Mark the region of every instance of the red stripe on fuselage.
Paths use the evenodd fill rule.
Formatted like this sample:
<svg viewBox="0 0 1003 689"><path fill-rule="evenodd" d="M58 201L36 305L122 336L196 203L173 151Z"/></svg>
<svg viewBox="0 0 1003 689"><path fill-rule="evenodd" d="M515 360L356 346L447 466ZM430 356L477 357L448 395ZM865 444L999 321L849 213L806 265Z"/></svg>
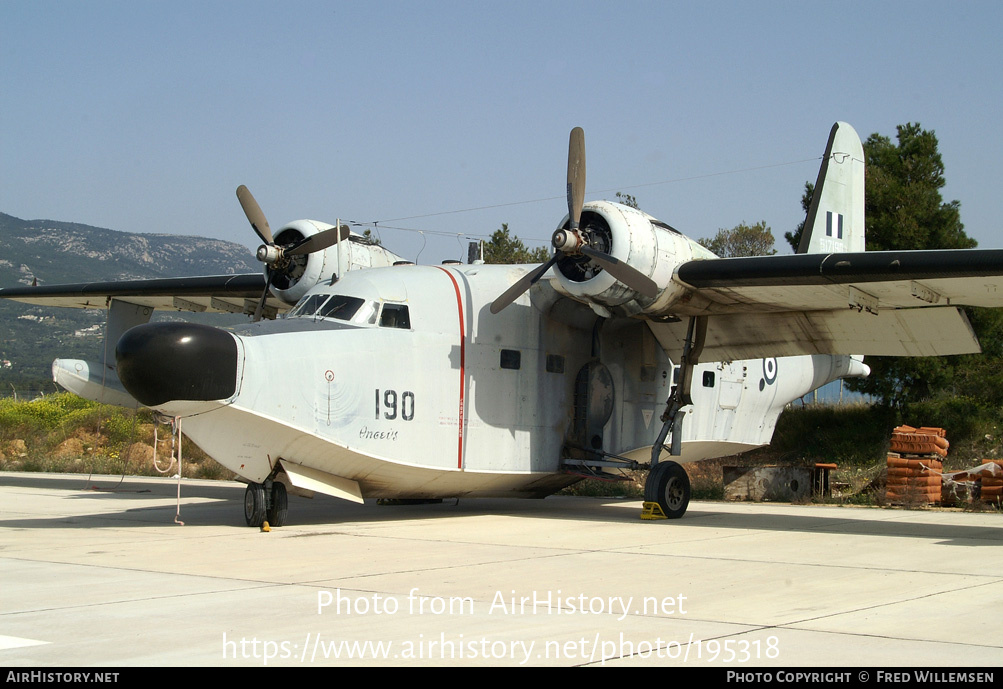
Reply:
<svg viewBox="0 0 1003 689"><path fill-rule="evenodd" d="M463 448L465 412L465 327L461 294L459 286L451 271L439 266L435 266L448 275L453 284L456 296L459 320L460 336L460 375L459 398L459 420L458 443L458 458L457 463L458 469L463 469Z"/></svg>

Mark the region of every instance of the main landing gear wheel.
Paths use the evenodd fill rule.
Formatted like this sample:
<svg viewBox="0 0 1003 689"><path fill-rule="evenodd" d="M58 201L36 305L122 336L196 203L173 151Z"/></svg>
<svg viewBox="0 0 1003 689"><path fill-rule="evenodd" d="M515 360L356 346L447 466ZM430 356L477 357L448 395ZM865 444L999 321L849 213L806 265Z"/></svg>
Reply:
<svg viewBox="0 0 1003 689"><path fill-rule="evenodd" d="M672 519L677 519L683 516L687 509L691 493L689 478L684 468L676 462L670 461L661 461L656 464L649 473L645 483L645 501L658 503L666 517Z"/></svg>
<svg viewBox="0 0 1003 689"><path fill-rule="evenodd" d="M245 520L248 526L257 527L261 527L265 520L267 510L265 489L263 484L255 483L250 483L246 486L244 501L244 512Z"/></svg>
<svg viewBox="0 0 1003 689"><path fill-rule="evenodd" d="M267 512L267 519L271 527L280 527L284 525L286 521L288 512L288 501L287 490L284 484L278 481L272 482L271 502Z"/></svg>

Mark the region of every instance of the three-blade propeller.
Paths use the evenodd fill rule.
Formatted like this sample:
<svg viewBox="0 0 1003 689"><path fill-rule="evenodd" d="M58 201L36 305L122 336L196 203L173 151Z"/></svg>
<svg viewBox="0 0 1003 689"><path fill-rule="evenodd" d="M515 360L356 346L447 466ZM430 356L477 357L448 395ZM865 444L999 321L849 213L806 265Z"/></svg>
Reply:
<svg viewBox="0 0 1003 689"><path fill-rule="evenodd" d="M580 226L586 183L586 173L584 131L579 126L570 131L567 182L567 196L569 216L569 230L558 229L553 235L552 244L555 250L554 254L546 263L526 274L495 300L490 307L491 314L497 314L529 289L564 255L584 254L608 272L613 277L646 297L655 298L658 292L656 283L632 267L605 253L591 248L580 232Z"/></svg>
<svg viewBox="0 0 1003 689"><path fill-rule="evenodd" d="M350 231L348 227L343 225L329 229L288 244L280 245L274 241L270 227L262 210L246 186L241 185L235 190L239 202L254 231L264 243L258 250L256 255L259 260L266 264L267 279L265 289L255 310L253 321L259 321L270 290L274 275L288 267L290 257L308 254L325 249L339 241L343 241L349 237Z"/></svg>

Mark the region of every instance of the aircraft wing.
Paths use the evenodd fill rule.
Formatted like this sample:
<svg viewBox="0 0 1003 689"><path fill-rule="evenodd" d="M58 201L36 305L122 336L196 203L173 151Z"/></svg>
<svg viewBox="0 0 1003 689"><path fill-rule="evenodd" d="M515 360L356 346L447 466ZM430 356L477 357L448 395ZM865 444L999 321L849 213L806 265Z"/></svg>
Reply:
<svg viewBox="0 0 1003 689"><path fill-rule="evenodd" d="M958 306L1003 307L1003 250L979 249L796 255L690 261L678 266L673 279L693 291L671 308L676 315L709 315L702 361L807 354L866 354L884 356L935 356L979 352L979 345L965 315ZM652 332L674 360L681 353L687 325L685 321L668 323L649 322Z"/></svg>
<svg viewBox="0 0 1003 689"><path fill-rule="evenodd" d="M261 274L243 274L239 275L206 276L139 280L0 288L0 297L36 305L87 308L106 308L112 299L157 309L230 313L254 313L257 303L265 289L265 277ZM291 309L289 305L269 295L265 308L266 317Z"/></svg>

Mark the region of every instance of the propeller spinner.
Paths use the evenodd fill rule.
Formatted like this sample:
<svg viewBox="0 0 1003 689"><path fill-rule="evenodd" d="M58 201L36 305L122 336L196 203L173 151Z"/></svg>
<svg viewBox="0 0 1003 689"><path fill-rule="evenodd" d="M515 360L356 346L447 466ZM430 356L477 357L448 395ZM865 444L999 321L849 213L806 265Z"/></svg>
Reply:
<svg viewBox="0 0 1003 689"><path fill-rule="evenodd" d="M584 130L578 126L571 131L569 145L567 183L567 197L570 222L567 230L559 229L553 234L552 241L555 253L546 263L523 276L491 304L490 311L495 315L514 301L537 282L563 255L585 255L609 272L611 276L645 296L655 298L658 292L656 284L649 278L627 264L606 253L591 248L579 230L584 200L586 177Z"/></svg>
<svg viewBox="0 0 1003 689"><path fill-rule="evenodd" d="M275 275L286 271L290 265L290 258L323 250L339 241L349 238L350 231L347 226L334 227L294 242L282 245L276 243L265 215L247 187L241 184L236 191L239 202L252 228L264 243L256 252L257 259L266 264L267 281L264 291L255 310L253 321L259 321Z"/></svg>

